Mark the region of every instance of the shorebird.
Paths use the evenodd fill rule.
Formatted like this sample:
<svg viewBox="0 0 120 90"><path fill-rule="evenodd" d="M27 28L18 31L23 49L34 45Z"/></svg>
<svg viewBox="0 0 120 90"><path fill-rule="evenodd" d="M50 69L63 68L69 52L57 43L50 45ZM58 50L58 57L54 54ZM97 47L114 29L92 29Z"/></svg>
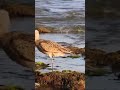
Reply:
<svg viewBox="0 0 120 90"><path fill-rule="evenodd" d="M8 12L4 10L0 10L0 42L1 46L6 53L9 57L12 60L25 67L31 68L34 69L35 62L34 57L34 45L35 47L34 39L34 35L24 33L20 32L14 32L16 31L10 32L8 31L10 22L9 16Z"/></svg>
<svg viewBox="0 0 120 90"><path fill-rule="evenodd" d="M55 42L48 40L46 40L40 39L40 35L38 30L35 30L35 42L36 46L40 52L43 52L41 53L45 54L51 58L52 62L52 69L53 67L53 63L54 57L66 56L64 55L66 54L71 54L72 53L68 48L64 47L61 45Z"/></svg>

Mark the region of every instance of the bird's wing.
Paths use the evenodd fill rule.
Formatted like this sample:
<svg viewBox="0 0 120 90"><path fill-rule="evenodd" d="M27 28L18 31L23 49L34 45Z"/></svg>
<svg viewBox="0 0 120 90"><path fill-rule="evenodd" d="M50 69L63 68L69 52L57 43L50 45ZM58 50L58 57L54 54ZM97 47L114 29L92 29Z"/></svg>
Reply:
<svg viewBox="0 0 120 90"><path fill-rule="evenodd" d="M49 40L44 40L39 43L40 49L41 47L44 51L56 53L59 52L68 52L68 49L55 42L53 42Z"/></svg>

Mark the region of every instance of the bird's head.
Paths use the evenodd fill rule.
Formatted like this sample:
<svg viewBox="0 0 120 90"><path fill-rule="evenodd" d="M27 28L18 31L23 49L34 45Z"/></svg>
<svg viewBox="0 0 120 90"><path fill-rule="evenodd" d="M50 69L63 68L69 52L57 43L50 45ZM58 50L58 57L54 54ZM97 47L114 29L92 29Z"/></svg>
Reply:
<svg viewBox="0 0 120 90"><path fill-rule="evenodd" d="M37 30L35 30L35 41L39 40L39 31Z"/></svg>

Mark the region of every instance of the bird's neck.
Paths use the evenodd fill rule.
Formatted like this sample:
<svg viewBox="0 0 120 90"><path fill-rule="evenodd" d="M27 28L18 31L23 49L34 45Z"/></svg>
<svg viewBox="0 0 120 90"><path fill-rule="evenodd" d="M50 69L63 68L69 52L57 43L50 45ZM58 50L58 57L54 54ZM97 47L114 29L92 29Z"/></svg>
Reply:
<svg viewBox="0 0 120 90"><path fill-rule="evenodd" d="M35 34L35 41L38 41L39 39L39 34Z"/></svg>

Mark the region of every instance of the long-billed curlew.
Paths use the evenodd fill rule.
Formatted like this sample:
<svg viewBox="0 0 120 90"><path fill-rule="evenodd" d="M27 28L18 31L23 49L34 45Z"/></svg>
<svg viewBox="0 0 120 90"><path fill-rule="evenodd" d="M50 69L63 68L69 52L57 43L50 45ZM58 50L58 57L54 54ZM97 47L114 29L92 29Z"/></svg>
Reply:
<svg viewBox="0 0 120 90"><path fill-rule="evenodd" d="M14 61L23 66L34 69L35 62L34 57L34 44L35 46L34 39L34 35L24 33L18 32L9 32L8 30L10 22L9 17L9 16L8 12L4 10L0 10L0 45L1 45L3 49L10 58Z"/></svg>
<svg viewBox="0 0 120 90"><path fill-rule="evenodd" d="M35 30L35 42L36 46L40 52L41 52L47 55L51 58L52 58L52 69L53 67L53 63L54 57L66 56L64 55L66 54L71 54L71 52L68 48L64 47L57 43L49 40L46 40L40 39L39 35L39 31L37 30Z"/></svg>

